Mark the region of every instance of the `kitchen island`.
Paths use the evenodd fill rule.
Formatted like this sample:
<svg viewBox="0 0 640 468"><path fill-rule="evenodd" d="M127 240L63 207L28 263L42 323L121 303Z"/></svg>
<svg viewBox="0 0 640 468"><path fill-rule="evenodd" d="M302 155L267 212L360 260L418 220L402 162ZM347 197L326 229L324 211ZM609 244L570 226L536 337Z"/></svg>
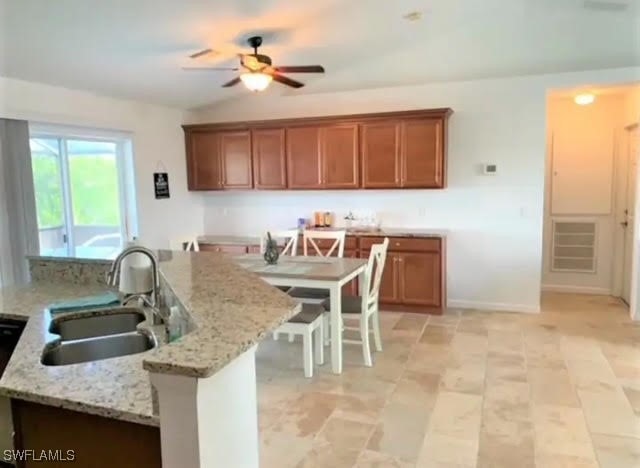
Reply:
<svg viewBox="0 0 640 468"><path fill-rule="evenodd" d="M88 281L83 275L69 272L82 270L75 261L48 262L56 265L51 274L36 274L37 280L25 287L0 289L0 317L28 319L28 323L0 382L0 394L10 397L23 408L39 410L43 407L83 415L160 430L163 467L258 466L257 415L254 354L256 345L269 333L298 312L300 305L285 294L270 286L223 254L207 253L160 252L163 293L175 298L194 324L194 330L176 341L139 354L64 366L47 366L41 363L43 348L53 338L48 329L52 317L46 307L50 303L104 292L107 286ZM65 418L56 418L54 413L48 420L57 423L57 431L63 431ZM91 269L108 268L108 262L89 262ZM48 432L40 427L40 436Z"/></svg>

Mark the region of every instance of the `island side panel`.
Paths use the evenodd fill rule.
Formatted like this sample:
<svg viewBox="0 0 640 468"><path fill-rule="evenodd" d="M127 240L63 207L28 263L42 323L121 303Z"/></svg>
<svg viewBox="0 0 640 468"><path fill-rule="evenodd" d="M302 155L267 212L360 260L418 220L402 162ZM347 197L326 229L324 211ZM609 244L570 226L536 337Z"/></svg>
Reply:
<svg viewBox="0 0 640 468"><path fill-rule="evenodd" d="M152 384L157 392L160 414L160 427L162 443L162 459L164 467L199 468L238 467L253 468L259 467L259 447L257 393L254 346L212 376L205 378L195 378L177 375L150 373Z"/></svg>

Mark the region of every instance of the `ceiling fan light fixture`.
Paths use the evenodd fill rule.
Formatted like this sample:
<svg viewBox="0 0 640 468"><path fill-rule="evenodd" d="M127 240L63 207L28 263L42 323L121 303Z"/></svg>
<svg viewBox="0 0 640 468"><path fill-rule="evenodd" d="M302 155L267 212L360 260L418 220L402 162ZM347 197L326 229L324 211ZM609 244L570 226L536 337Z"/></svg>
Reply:
<svg viewBox="0 0 640 468"><path fill-rule="evenodd" d="M246 72L241 74L240 73L240 78L248 90L256 92L263 91L268 87L272 80L272 76L268 74L260 72Z"/></svg>

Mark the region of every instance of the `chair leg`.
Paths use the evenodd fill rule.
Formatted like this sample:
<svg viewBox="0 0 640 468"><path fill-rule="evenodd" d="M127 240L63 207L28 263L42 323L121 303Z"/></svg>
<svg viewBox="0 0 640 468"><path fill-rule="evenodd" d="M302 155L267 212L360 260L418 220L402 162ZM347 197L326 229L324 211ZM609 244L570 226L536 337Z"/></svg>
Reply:
<svg viewBox="0 0 640 468"><path fill-rule="evenodd" d="M362 343L363 354L365 366L370 367L372 366L372 362L369 341L369 336L368 317L366 317L366 314L362 314L360 321L360 332Z"/></svg>
<svg viewBox="0 0 640 468"><path fill-rule="evenodd" d="M279 336L278 332L273 332L273 338L276 342L278 340Z"/></svg>
<svg viewBox="0 0 640 468"><path fill-rule="evenodd" d="M323 366L324 362L324 318L322 318L318 326L315 331L316 336L314 341L315 343L315 354L316 352L315 358L318 364Z"/></svg>
<svg viewBox="0 0 640 468"><path fill-rule="evenodd" d="M309 327L303 334L303 351L304 367L304 371L305 377L310 378L313 376L313 361L312 338L312 332Z"/></svg>
<svg viewBox="0 0 640 468"><path fill-rule="evenodd" d="M330 343L330 315L329 313L325 313L324 315L323 313L323 323L324 331L323 329L324 341L324 345L329 347Z"/></svg>
<svg viewBox="0 0 640 468"><path fill-rule="evenodd" d="M378 352L382 351L382 344L380 328L379 319L379 312L376 310L372 315L372 325L374 337L374 344L375 348Z"/></svg>
<svg viewBox="0 0 640 468"><path fill-rule="evenodd" d="M289 333L288 337L288 341L291 343L295 342L294 341L294 335L295 334Z"/></svg>

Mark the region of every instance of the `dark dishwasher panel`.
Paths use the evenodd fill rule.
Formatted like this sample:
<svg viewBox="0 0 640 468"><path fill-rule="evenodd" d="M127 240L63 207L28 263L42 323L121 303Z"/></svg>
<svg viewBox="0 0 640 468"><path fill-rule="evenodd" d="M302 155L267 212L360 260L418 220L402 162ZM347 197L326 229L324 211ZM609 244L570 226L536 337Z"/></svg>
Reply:
<svg viewBox="0 0 640 468"><path fill-rule="evenodd" d="M0 377L1 377L16 346L23 330L26 324L25 322L6 319L0 319Z"/></svg>

